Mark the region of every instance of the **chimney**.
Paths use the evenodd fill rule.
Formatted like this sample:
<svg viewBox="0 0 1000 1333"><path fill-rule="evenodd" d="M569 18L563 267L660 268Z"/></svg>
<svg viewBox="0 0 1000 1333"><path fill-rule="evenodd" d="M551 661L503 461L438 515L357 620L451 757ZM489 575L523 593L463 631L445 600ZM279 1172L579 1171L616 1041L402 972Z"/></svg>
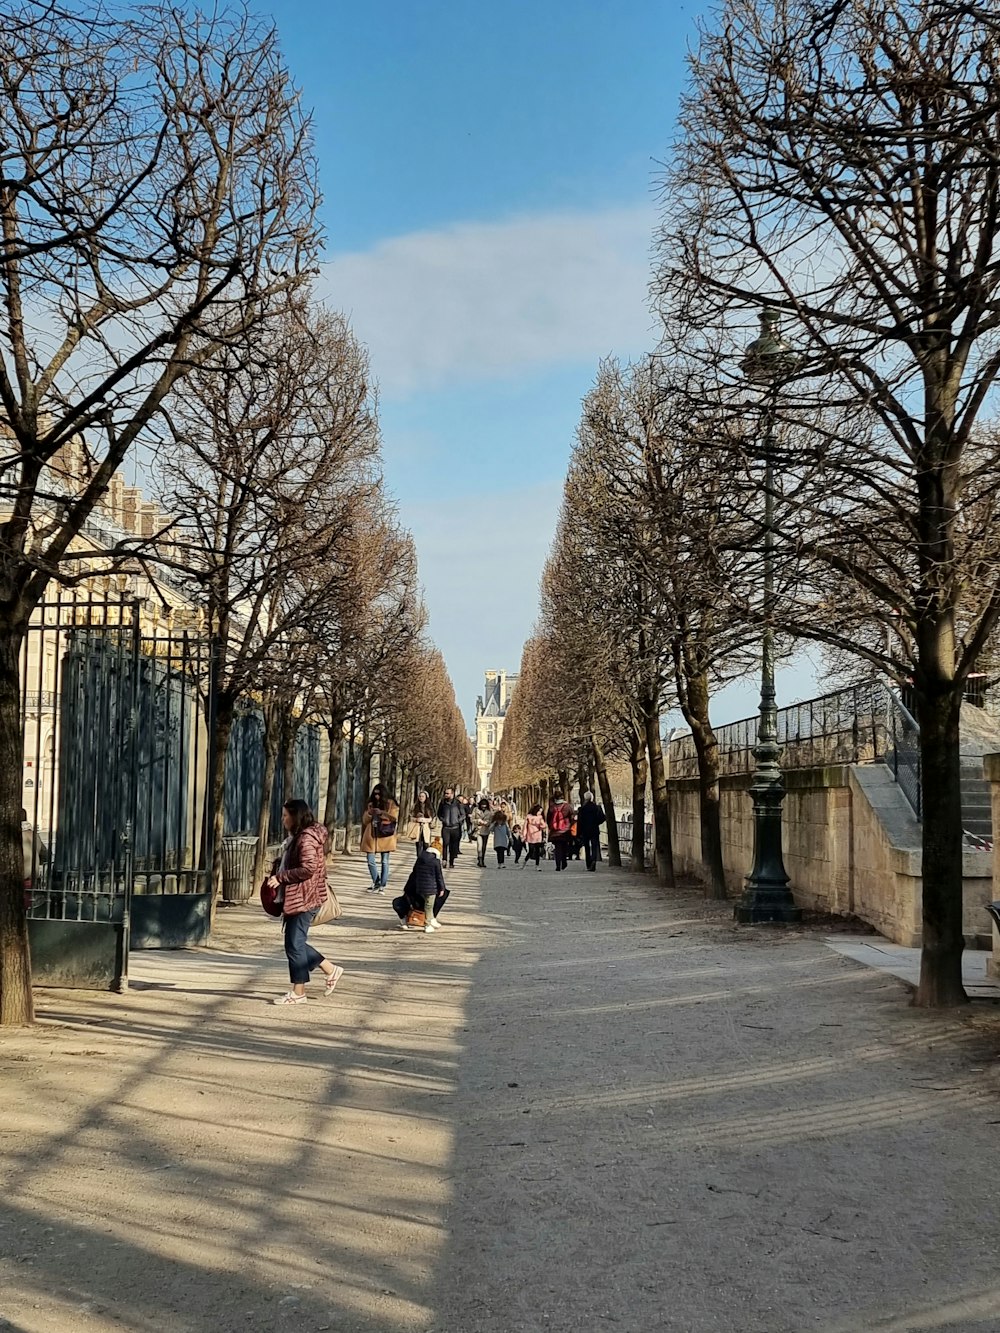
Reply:
<svg viewBox="0 0 1000 1333"><path fill-rule="evenodd" d="M125 487L123 492L122 509L122 525L129 533L138 533L138 516L139 508L142 502L142 492L136 487Z"/></svg>

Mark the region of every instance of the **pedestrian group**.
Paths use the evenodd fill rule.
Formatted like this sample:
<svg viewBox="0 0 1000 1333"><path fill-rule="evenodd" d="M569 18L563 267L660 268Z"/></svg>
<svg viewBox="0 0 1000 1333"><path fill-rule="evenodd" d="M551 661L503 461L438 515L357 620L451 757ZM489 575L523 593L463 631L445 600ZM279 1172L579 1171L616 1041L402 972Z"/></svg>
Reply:
<svg viewBox="0 0 1000 1333"><path fill-rule="evenodd" d="M390 859L401 841L415 847L415 857L401 894L391 902L402 929L433 933L443 926L439 916L450 895L443 873L460 857L463 834L476 845L477 866L484 867L491 846L501 870L512 855L515 865L542 867L542 859L554 859L556 872L566 869L569 859L584 853L587 871L595 871L600 855L600 829L607 816L590 792L583 792L579 809L574 810L561 791L554 792L546 811L539 802L531 807L520 824L511 801L483 793L476 800L459 795L453 787L447 788L435 812L428 791L420 790L401 834L399 804L380 782L372 790L362 818L361 850L366 856L372 894L384 894L390 878ZM270 873L260 888L264 910L282 918L291 989L273 1003L292 1006L306 1002L305 986L317 968L326 976L324 994L331 996L345 970L314 949L307 938L312 924L339 916L339 906L325 868L330 835L303 800L290 800L283 805L282 820L286 835Z"/></svg>

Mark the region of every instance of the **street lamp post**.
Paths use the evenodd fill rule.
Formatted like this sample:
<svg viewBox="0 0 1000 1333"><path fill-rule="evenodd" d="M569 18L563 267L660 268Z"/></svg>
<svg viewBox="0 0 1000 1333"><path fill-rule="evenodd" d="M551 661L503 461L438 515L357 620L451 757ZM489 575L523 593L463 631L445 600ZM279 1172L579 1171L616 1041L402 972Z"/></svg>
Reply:
<svg viewBox="0 0 1000 1333"><path fill-rule="evenodd" d="M795 905L782 857L782 808L784 785L780 764L781 749L778 743L774 667L774 525L775 415L776 397L781 382L793 369L797 359L790 346L780 336L778 311L768 308L760 313L761 334L748 348L741 367L748 379L767 386L763 434L765 510L763 558L763 622L760 705L757 744L753 751L756 763L751 789L754 815L754 862L734 914L740 923L786 923L801 920L801 910Z"/></svg>

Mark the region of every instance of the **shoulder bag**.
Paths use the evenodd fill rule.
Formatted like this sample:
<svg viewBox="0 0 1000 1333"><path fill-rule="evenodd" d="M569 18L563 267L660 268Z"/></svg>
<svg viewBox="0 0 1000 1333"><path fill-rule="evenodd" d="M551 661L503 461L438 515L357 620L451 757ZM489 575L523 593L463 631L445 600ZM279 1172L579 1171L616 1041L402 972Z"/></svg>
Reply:
<svg viewBox="0 0 1000 1333"><path fill-rule="evenodd" d="M342 909L329 876L326 880L326 894L324 900L312 922L313 926L323 925L339 919L342 915Z"/></svg>

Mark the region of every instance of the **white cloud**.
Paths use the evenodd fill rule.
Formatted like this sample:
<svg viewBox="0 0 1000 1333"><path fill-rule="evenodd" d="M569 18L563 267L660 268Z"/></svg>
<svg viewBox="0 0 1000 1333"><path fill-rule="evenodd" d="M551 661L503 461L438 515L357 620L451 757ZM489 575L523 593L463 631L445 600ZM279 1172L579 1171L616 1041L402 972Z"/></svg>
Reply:
<svg viewBox="0 0 1000 1333"><path fill-rule="evenodd" d="M367 252L341 255L324 266L320 290L333 304L348 314L357 333L371 350L374 373L385 391L393 395L467 380L500 377L541 367L595 360L608 352L639 353L654 341L646 299L655 211L652 204L590 213L560 213L519 217L496 223L458 223L440 230L415 233L384 241Z"/></svg>

